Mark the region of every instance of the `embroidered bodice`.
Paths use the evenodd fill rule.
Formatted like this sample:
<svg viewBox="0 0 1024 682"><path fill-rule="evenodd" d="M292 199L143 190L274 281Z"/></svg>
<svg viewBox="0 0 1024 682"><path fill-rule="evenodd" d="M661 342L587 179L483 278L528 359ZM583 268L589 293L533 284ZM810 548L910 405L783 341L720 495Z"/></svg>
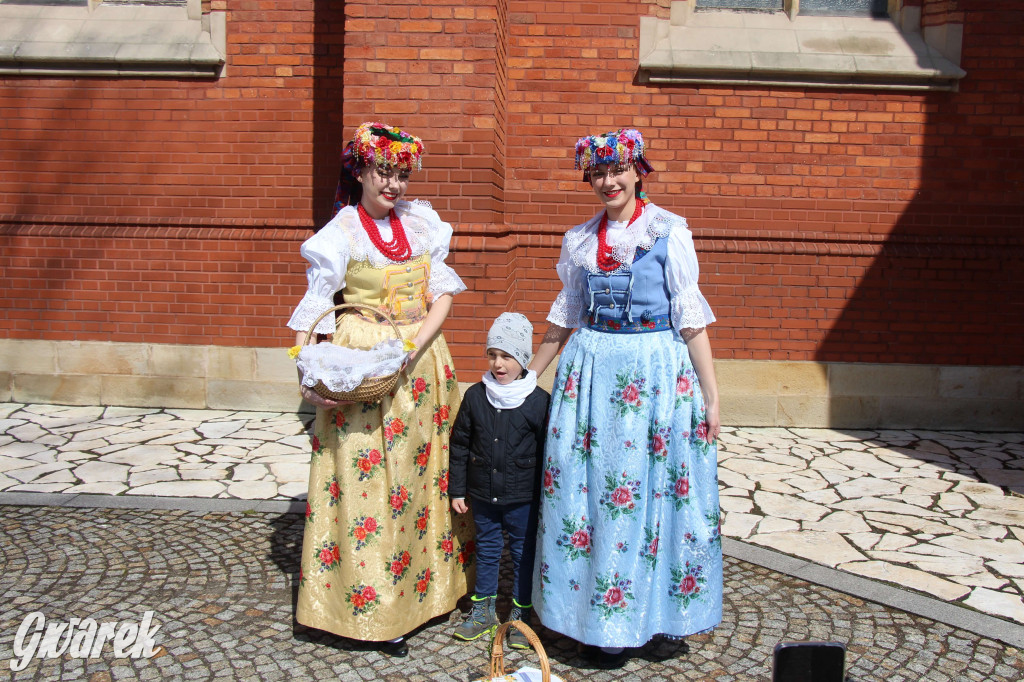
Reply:
<svg viewBox="0 0 1024 682"><path fill-rule="evenodd" d="M698 287L699 269L691 235L683 218L650 203L634 224L608 222L608 239L616 259L624 265L611 273L603 273L597 266L597 228L600 223L601 214L569 230L564 238L561 255L556 269L563 286L546 319L557 325L572 329L587 324L592 308L591 289L619 289L632 291L631 312L649 310L652 316L668 314L674 329L701 329L716 319ZM626 303L625 294L619 294L622 300L618 305ZM609 309L601 312L603 318Z"/></svg>
<svg viewBox="0 0 1024 682"><path fill-rule="evenodd" d="M340 290L348 301L370 302L396 309L404 318L415 301L419 316L433 298L446 293L457 294L465 290L465 285L452 268L445 263L453 231L425 201L399 201L395 210L402 222L412 253L410 260L401 264L393 261L377 250L362 227L355 207L345 207L326 225L302 245L301 254L310 264L307 270L307 292L291 316L288 327L305 332L319 316L334 305L333 295ZM335 329L333 316L328 315L315 328L316 333L331 334ZM388 220L376 221L385 242L392 237Z"/></svg>

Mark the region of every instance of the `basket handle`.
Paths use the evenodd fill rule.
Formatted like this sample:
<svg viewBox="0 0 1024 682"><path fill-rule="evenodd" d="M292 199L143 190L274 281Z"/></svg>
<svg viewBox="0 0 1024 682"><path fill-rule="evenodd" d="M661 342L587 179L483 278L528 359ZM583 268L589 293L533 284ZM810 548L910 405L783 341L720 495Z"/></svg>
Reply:
<svg viewBox="0 0 1024 682"><path fill-rule="evenodd" d="M492 644L490 667L490 674L492 678L505 676L503 650L505 634L511 626L522 633L538 656L542 675L542 682L550 682L551 671L548 657L539 638L530 626L521 621L513 620L501 624L496 630Z"/></svg>
<svg viewBox="0 0 1024 682"><path fill-rule="evenodd" d="M308 345L316 327L327 315L339 310L356 308L370 311L372 313L381 317L390 324L396 335L399 341L405 340L398 327L390 315L383 311L368 305L357 303L348 303L331 307L319 316L310 326L302 345Z"/></svg>

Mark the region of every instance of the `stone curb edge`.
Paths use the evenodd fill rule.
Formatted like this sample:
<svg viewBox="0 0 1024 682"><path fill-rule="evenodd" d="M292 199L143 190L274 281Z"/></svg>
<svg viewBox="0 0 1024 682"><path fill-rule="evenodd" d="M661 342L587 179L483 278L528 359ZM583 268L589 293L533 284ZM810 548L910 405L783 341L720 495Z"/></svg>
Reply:
<svg viewBox="0 0 1024 682"><path fill-rule="evenodd" d="M728 556L818 585L962 629L1024 650L1024 626L1016 623L872 580L823 566L771 550L728 538L723 538L723 552ZM0 493L0 505L21 506L47 506L71 508L114 508L148 510L179 510L197 512L236 512L302 514L306 507L306 500L258 500L230 499L47 493Z"/></svg>
<svg viewBox="0 0 1024 682"><path fill-rule="evenodd" d="M761 547L723 537L723 552L728 556L850 595L933 620L1011 645L1019 649L1024 648L1024 625L992 616L961 606L817 564Z"/></svg>

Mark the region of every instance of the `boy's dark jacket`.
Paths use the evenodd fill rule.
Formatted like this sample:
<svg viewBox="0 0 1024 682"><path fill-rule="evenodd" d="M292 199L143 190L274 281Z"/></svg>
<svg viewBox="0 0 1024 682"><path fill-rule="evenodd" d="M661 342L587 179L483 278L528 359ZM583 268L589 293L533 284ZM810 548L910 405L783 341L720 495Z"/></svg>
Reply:
<svg viewBox="0 0 1024 682"><path fill-rule="evenodd" d="M507 504L529 502L539 498L545 436L550 395L538 386L518 408L497 410L487 399L485 386L481 381L467 390L454 423L450 441L450 463L449 494L451 498L468 497L480 499L493 504Z"/></svg>

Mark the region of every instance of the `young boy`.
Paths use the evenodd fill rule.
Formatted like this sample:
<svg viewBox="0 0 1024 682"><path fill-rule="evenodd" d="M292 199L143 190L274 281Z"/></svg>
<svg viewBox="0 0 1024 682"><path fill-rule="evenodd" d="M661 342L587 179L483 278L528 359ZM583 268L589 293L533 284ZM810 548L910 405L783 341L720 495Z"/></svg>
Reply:
<svg viewBox="0 0 1024 682"><path fill-rule="evenodd" d="M476 528L477 568L472 611L454 633L455 638L471 641L494 631L499 623L495 613L500 559L504 545L502 530L507 531L513 566L513 606L509 619L528 622L531 607L532 576L537 526L537 516L549 394L538 387L536 373L525 370L532 353L533 326L523 314L503 313L494 322L488 334L486 351L490 370L483 375L482 380L467 390L454 423L450 443L450 473L449 492L455 513L468 512L467 497L472 498L472 512ZM514 629L508 643L515 648L530 648L522 633Z"/></svg>

